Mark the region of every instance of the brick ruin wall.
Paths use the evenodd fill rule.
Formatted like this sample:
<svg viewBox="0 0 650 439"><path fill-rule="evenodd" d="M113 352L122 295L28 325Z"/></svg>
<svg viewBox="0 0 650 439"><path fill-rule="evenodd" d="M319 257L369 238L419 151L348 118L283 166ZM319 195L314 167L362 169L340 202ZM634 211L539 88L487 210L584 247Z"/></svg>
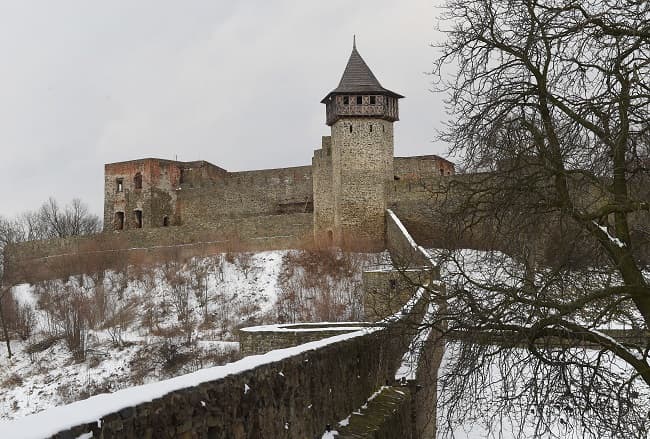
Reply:
<svg viewBox="0 0 650 439"><path fill-rule="evenodd" d="M213 183L224 178L227 172L207 162L181 162L157 159L142 159L105 165L104 183L104 230L146 228L180 225L181 219L178 207L178 198L179 188L183 185L190 187L200 184ZM118 220L117 212L124 213L123 219ZM136 216L136 212L141 212L141 220Z"/></svg>
<svg viewBox="0 0 650 439"><path fill-rule="evenodd" d="M453 163L435 155L423 155L425 156L403 157L394 157L394 177L399 180L416 181L434 177L455 175L455 167Z"/></svg>

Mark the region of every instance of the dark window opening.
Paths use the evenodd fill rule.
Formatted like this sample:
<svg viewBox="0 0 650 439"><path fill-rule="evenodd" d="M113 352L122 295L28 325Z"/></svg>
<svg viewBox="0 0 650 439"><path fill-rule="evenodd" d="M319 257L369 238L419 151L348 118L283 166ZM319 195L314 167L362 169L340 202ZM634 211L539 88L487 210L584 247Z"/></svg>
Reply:
<svg viewBox="0 0 650 439"><path fill-rule="evenodd" d="M123 182L123 178L119 178L117 179L116 180L116 192L123 192L124 188Z"/></svg>
<svg viewBox="0 0 650 439"><path fill-rule="evenodd" d="M134 211L135 215L135 227L138 228L142 228L143 226L143 214L141 210L136 210Z"/></svg>
<svg viewBox="0 0 650 439"><path fill-rule="evenodd" d="M184 170L181 169L180 172L179 180L179 184L183 184L185 179L185 174Z"/></svg>
<svg viewBox="0 0 650 439"><path fill-rule="evenodd" d="M370 96L370 104L372 105L376 104L376 97L374 96Z"/></svg>
<svg viewBox="0 0 650 439"><path fill-rule="evenodd" d="M167 216L166 215L163 219L163 227L168 227L169 225L169 217Z"/></svg>
<svg viewBox="0 0 650 439"><path fill-rule="evenodd" d="M117 212L115 213L114 224L114 230L123 230L124 228L124 212Z"/></svg>
<svg viewBox="0 0 650 439"><path fill-rule="evenodd" d="M348 96L344 96L343 99L343 103L344 105L348 105L349 103L349 98Z"/></svg>
<svg viewBox="0 0 650 439"><path fill-rule="evenodd" d="M142 176L140 172L138 172L134 177L134 187L137 191L137 189L142 189Z"/></svg>
<svg viewBox="0 0 650 439"><path fill-rule="evenodd" d="M357 105L361 105L363 102L363 98L362 96L358 96L357 95L356 100Z"/></svg>
<svg viewBox="0 0 650 439"><path fill-rule="evenodd" d="M327 233L328 238L328 242L330 245L333 244L333 233L330 229Z"/></svg>
<svg viewBox="0 0 650 439"><path fill-rule="evenodd" d="M391 279L390 278L389 283L391 289L396 289L397 285L397 281L395 279Z"/></svg>
<svg viewBox="0 0 650 439"><path fill-rule="evenodd" d="M444 169L442 168L440 168L440 175L444 175Z"/></svg>
<svg viewBox="0 0 650 439"><path fill-rule="evenodd" d="M369 124L369 131L372 132L373 131L373 127L372 124Z"/></svg>
<svg viewBox="0 0 650 439"><path fill-rule="evenodd" d="M350 134L351 133L353 132L353 128L351 124L349 127Z"/></svg>

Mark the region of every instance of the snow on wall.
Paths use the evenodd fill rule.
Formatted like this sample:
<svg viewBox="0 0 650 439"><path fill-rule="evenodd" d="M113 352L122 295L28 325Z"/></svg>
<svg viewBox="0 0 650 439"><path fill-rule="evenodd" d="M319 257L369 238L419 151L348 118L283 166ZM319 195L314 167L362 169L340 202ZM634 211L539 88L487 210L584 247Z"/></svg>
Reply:
<svg viewBox="0 0 650 439"><path fill-rule="evenodd" d="M423 247L418 245L406 228L392 210L387 209L386 241L388 249L394 262L398 267L403 269L417 267L436 267L436 262L427 251Z"/></svg>

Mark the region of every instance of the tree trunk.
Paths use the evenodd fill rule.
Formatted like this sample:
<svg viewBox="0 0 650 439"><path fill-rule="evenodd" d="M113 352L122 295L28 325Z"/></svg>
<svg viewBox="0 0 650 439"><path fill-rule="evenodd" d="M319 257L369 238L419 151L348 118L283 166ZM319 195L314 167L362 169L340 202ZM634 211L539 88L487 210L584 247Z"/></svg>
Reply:
<svg viewBox="0 0 650 439"><path fill-rule="evenodd" d="M8 359L12 357L12 353L10 345L10 341L7 327L3 309L2 302L4 295L4 291L3 294L0 294L0 323L1 323L4 336L6 343L8 355Z"/></svg>

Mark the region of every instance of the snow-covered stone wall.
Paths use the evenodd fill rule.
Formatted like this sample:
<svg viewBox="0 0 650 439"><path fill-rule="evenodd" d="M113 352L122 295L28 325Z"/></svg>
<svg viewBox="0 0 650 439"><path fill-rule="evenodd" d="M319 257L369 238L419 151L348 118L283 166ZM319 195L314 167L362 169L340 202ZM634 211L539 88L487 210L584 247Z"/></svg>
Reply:
<svg viewBox="0 0 650 439"><path fill-rule="evenodd" d="M423 247L419 246L406 228L397 216L392 210L386 210L386 246L391 255L394 264L397 269L410 269L414 268L421 269L435 269L437 273L436 263L429 254Z"/></svg>
<svg viewBox="0 0 650 439"><path fill-rule="evenodd" d="M238 335L241 355L246 356L266 353L272 350L296 346L313 341L321 340L348 332L354 332L372 325L364 323L353 322L351 323L316 323L277 325L268 325L243 328L238 331Z"/></svg>

